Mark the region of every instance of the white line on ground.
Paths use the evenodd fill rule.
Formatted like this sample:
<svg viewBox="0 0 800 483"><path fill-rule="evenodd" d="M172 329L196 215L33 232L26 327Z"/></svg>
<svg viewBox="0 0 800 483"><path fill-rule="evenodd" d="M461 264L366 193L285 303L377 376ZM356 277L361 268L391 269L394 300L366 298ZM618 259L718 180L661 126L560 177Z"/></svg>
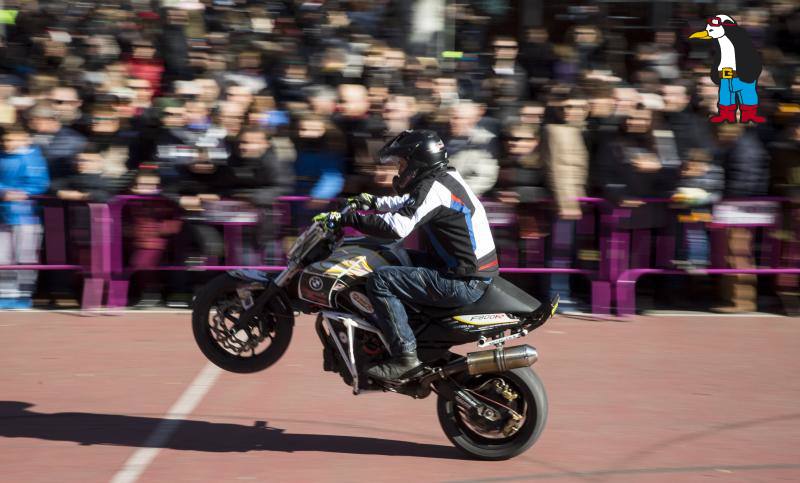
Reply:
<svg viewBox="0 0 800 483"><path fill-rule="evenodd" d="M197 376L173 405L144 443L128 459L120 470L111 478L111 483L132 483L136 481L152 462L165 444L176 430L184 418L189 416L213 385L220 374L222 370L209 362Z"/></svg>

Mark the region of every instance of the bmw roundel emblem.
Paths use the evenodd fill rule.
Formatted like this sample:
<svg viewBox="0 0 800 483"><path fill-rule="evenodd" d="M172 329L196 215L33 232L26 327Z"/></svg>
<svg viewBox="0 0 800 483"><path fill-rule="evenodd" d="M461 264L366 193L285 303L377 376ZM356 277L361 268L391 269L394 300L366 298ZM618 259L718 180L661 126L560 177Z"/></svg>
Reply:
<svg viewBox="0 0 800 483"><path fill-rule="evenodd" d="M323 287L323 282L321 278L317 276L314 276L309 279L309 286L312 290L317 291L321 291Z"/></svg>

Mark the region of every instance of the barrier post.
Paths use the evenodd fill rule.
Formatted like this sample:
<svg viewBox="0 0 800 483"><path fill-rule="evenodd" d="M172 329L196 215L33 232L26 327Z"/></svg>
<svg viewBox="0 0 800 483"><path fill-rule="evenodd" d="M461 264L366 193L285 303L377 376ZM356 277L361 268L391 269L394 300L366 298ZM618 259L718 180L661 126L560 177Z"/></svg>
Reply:
<svg viewBox="0 0 800 483"><path fill-rule="evenodd" d="M123 232L122 221L122 213L126 198L125 196L117 196L109 203L110 233L110 240L109 245L111 272L109 283L107 306L117 308L127 306L127 295L129 283L127 279L124 275Z"/></svg>
<svg viewBox="0 0 800 483"><path fill-rule="evenodd" d="M110 280L111 268L111 222L109 206L104 204L89 203L91 243L90 241L90 269L88 275L84 280L82 303L82 309L94 309L102 307L105 287Z"/></svg>
<svg viewBox="0 0 800 483"><path fill-rule="evenodd" d="M600 226L598 244L599 258L597 275L591 283L591 293L592 313L597 314L611 314L612 289L611 282L612 266L615 261L612 257L614 217L614 210L606 202L600 202L599 207Z"/></svg>
<svg viewBox="0 0 800 483"><path fill-rule="evenodd" d="M616 302L616 284L619 277L628 267L630 263L629 257L631 242L631 237L630 233L620 228L621 220L631 217L631 209L609 204L605 201L602 205L600 240L600 265L597 279L592 283L593 313L604 314L611 314L613 304Z"/></svg>
<svg viewBox="0 0 800 483"><path fill-rule="evenodd" d="M631 258L631 266L633 267L640 268L649 267L651 258L651 229L638 229L633 231L632 238L633 238L632 242L633 254ZM621 267L622 271L627 267Z"/></svg>
<svg viewBox="0 0 800 483"><path fill-rule="evenodd" d="M51 265L66 264L66 248L65 225L64 221L65 211L63 205L53 206L45 206L43 207L44 231L49 235L45 237L45 263Z"/></svg>

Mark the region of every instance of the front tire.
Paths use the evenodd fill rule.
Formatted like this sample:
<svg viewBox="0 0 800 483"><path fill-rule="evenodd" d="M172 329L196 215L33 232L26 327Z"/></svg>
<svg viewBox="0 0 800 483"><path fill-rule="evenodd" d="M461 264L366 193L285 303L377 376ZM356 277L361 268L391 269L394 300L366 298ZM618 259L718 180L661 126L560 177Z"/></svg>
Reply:
<svg viewBox="0 0 800 483"><path fill-rule="evenodd" d="M256 318L257 326L249 327L246 334L241 331L235 335L225 336L224 329L229 329L243 310L236 289L249 283L224 273L214 279L198 291L193 304L192 321L193 332L196 343L205 356L213 363L224 370L237 373L251 373L263 370L277 362L285 353L292 338L294 319L290 309L282 306L279 300L275 299L262 314ZM248 341L262 339L258 346L247 351L245 347ZM268 345L263 344L268 340Z"/></svg>
<svg viewBox="0 0 800 483"><path fill-rule="evenodd" d="M447 438L460 450L473 458L484 460L505 460L521 454L532 446L538 439L545 426L548 410L548 402L543 384L532 368L524 367L502 373L468 376L465 387L495 378L500 378L513 387L520 399L520 403L524 402L524 424L510 437L490 438L482 435L466 423L456 404L440 394L437 401L437 411L440 424Z"/></svg>

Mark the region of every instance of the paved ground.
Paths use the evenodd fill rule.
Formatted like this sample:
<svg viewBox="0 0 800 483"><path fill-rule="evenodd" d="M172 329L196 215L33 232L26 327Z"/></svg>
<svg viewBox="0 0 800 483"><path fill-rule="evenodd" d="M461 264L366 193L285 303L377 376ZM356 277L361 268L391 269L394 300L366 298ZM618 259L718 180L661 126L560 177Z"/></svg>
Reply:
<svg viewBox="0 0 800 483"><path fill-rule="evenodd" d="M449 444L437 424L434 398L417 401L399 395L371 394L353 397L336 375L321 372L321 352L309 317L300 318L291 349L276 366L260 374L245 376L225 373L209 367L192 340L186 313L131 313L123 315L82 317L74 314L0 312L0 480L9 482L182 481L534 481L670 482L675 481L800 481L800 318L639 317L628 321L598 321L557 318L525 339L540 350L540 360L535 366L550 394L550 419L541 439L529 452L509 462L488 463L466 460Z"/></svg>

